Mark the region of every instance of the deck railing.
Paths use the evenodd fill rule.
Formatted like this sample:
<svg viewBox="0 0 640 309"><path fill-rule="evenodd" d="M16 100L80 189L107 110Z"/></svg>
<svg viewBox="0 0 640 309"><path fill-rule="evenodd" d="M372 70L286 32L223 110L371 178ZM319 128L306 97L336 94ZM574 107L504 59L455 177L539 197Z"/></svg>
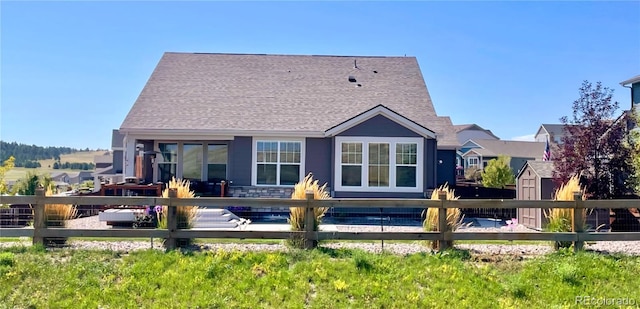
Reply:
<svg viewBox="0 0 640 309"><path fill-rule="evenodd" d="M443 194L440 200L416 199L359 199L355 198L343 199L314 200L312 194L307 196L307 200L299 200L272 198L225 198L209 197L191 198L74 196L64 197L45 197L41 190L34 196L0 196L0 204L31 204L34 214L33 228L0 228L0 237L33 237L33 244L44 244L45 238L64 237L103 237L136 238L147 237L164 238L166 249L176 249L176 239L212 238L261 239L288 239L294 237L305 239L305 247L310 248L320 240L427 240L438 241L441 249L445 249L449 240L518 240L561 241L573 242L575 250L581 250L585 241L619 241L640 240L640 232L587 232L582 224L582 210L596 208L623 209L640 207L639 200L582 200L578 193L575 197L575 201L529 200L446 200ZM422 209L437 208L439 213L439 231L443 231L446 224L446 209L451 208L496 208L500 209L537 208L573 208L572 232L470 232L355 232L315 231L312 224L306 224L305 231L250 231L234 229L223 230L217 229L177 229L176 207L189 206L202 206L220 208L239 205L254 207L307 207L305 222L312 222L313 207L356 208L417 208ZM103 229L75 229L51 227L46 226L44 208L45 204L96 205L168 205L167 229L135 229L131 228Z"/></svg>

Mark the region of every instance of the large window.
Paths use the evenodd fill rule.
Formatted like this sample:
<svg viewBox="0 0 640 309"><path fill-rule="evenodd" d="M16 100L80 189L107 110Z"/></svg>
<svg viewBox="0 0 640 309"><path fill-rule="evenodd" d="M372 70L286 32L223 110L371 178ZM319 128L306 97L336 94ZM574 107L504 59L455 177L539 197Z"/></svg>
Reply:
<svg viewBox="0 0 640 309"><path fill-rule="evenodd" d="M341 180L342 186L361 186L362 182L362 143L342 143L341 148L342 149L341 154L341 169L342 175Z"/></svg>
<svg viewBox="0 0 640 309"><path fill-rule="evenodd" d="M228 146L225 144L209 144L207 151L207 180L210 182L218 182L221 180L227 179L227 170Z"/></svg>
<svg viewBox="0 0 640 309"><path fill-rule="evenodd" d="M423 164L422 160L423 138L385 138L363 137L336 137L336 157L340 159L336 163L336 190L343 191L377 191L418 192L422 191Z"/></svg>
<svg viewBox="0 0 640 309"><path fill-rule="evenodd" d="M302 165L302 142L296 141L267 141L259 140L255 142L255 183L258 185L293 185L301 179Z"/></svg>
<svg viewBox="0 0 640 309"><path fill-rule="evenodd" d="M160 159L158 164L159 176L159 181L166 183L170 181L172 177L177 177L178 147L178 143L159 143Z"/></svg>
<svg viewBox="0 0 640 309"><path fill-rule="evenodd" d="M228 144L214 144L187 142L159 142L157 146L160 153L157 162L158 171L157 180L166 183L173 177L198 181L218 182L227 178Z"/></svg>
<svg viewBox="0 0 640 309"><path fill-rule="evenodd" d="M184 144L183 148L182 165L183 170L182 175L184 179L194 180L198 180L198 181L202 179L203 159L203 144Z"/></svg>
<svg viewBox="0 0 640 309"><path fill-rule="evenodd" d="M368 181L370 187L389 187L389 143L369 143L369 168Z"/></svg>
<svg viewBox="0 0 640 309"><path fill-rule="evenodd" d="M413 143L398 143L396 146L396 187L407 187L412 188L417 186L417 172L417 144Z"/></svg>

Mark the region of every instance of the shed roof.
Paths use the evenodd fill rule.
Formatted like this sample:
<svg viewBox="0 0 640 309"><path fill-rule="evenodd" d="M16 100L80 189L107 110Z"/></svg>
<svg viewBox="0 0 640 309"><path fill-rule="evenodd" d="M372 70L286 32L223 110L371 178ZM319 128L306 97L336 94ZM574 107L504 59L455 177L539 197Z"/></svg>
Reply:
<svg viewBox="0 0 640 309"><path fill-rule="evenodd" d="M528 164L540 178L553 178L553 176L554 166L553 161L536 161L530 160L525 164Z"/></svg>

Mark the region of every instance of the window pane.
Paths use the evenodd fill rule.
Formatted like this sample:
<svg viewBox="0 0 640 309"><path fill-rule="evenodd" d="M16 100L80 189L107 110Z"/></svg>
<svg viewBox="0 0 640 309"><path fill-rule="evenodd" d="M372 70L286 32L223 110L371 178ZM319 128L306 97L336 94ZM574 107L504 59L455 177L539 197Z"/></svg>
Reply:
<svg viewBox="0 0 640 309"><path fill-rule="evenodd" d="M227 164L228 150L228 146L226 145L217 145L212 144L208 145L208 151L207 162L210 164Z"/></svg>
<svg viewBox="0 0 640 309"><path fill-rule="evenodd" d="M257 162L277 163L277 154L278 142L260 142L260 140L257 144Z"/></svg>
<svg viewBox="0 0 640 309"><path fill-rule="evenodd" d="M342 164L362 164L362 147L361 143L342 143Z"/></svg>
<svg viewBox="0 0 640 309"><path fill-rule="evenodd" d="M375 165L376 166L369 165L369 186L374 187L389 187L389 166Z"/></svg>
<svg viewBox="0 0 640 309"><path fill-rule="evenodd" d="M368 180L369 186L378 187L389 187L389 144L385 143L369 143L369 178Z"/></svg>
<svg viewBox="0 0 640 309"><path fill-rule="evenodd" d="M274 164L258 164L257 167L257 184L261 184L276 185L276 165Z"/></svg>
<svg viewBox="0 0 640 309"><path fill-rule="evenodd" d="M410 144L400 144L400 143L396 145L396 160L397 164L408 165L410 164L413 165L417 164L417 144L414 143Z"/></svg>
<svg viewBox="0 0 640 309"><path fill-rule="evenodd" d="M280 142L280 163L300 163L300 155L301 143L297 142Z"/></svg>
<svg viewBox="0 0 640 309"><path fill-rule="evenodd" d="M300 179L300 165L281 165L280 168L281 168L280 173L280 185L295 185Z"/></svg>
<svg viewBox="0 0 640 309"><path fill-rule="evenodd" d="M159 143L159 150L161 154L163 162L170 163L176 163L177 161L177 151L178 147L177 143Z"/></svg>
<svg viewBox="0 0 640 309"><path fill-rule="evenodd" d="M164 183L168 183L172 178L176 176L176 170L177 164L165 163L160 163L159 165L158 163L159 175L159 181L160 181Z"/></svg>
<svg viewBox="0 0 640 309"><path fill-rule="evenodd" d="M417 183L416 171L416 167L410 166L396 166L396 187L416 187Z"/></svg>
<svg viewBox="0 0 640 309"><path fill-rule="evenodd" d="M184 144L183 151L183 179L202 180L203 156L203 144Z"/></svg>
<svg viewBox="0 0 640 309"><path fill-rule="evenodd" d="M207 180L210 182L219 182L220 180L227 179L226 170L227 166L228 154L228 146L224 144L209 144L207 150Z"/></svg>
<svg viewBox="0 0 640 309"><path fill-rule="evenodd" d="M227 165L225 164L208 164L208 181L211 182L218 182L227 178L226 173L226 169Z"/></svg>
<svg viewBox="0 0 640 309"><path fill-rule="evenodd" d="M345 186L361 186L362 168L361 166L344 166L343 164L342 169L342 185Z"/></svg>

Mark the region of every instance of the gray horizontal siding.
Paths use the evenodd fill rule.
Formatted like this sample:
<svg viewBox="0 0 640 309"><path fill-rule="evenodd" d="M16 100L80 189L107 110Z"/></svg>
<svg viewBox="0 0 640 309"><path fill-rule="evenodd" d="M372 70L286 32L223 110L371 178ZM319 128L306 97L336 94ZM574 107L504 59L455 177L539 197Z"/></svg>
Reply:
<svg viewBox="0 0 640 309"><path fill-rule="evenodd" d="M333 151L332 142L333 138L307 138L305 148L305 175L309 173L313 173L313 178L317 180L321 185L327 183L328 188L332 186L332 157Z"/></svg>
<svg viewBox="0 0 640 309"><path fill-rule="evenodd" d="M378 115L366 121L344 131L337 135L342 136L365 136L388 137L420 137L420 135L393 121L381 115Z"/></svg>
<svg viewBox="0 0 640 309"><path fill-rule="evenodd" d="M228 166L229 170L227 172L229 179L233 182L232 186L251 186L252 155L252 137L236 137L229 145Z"/></svg>

